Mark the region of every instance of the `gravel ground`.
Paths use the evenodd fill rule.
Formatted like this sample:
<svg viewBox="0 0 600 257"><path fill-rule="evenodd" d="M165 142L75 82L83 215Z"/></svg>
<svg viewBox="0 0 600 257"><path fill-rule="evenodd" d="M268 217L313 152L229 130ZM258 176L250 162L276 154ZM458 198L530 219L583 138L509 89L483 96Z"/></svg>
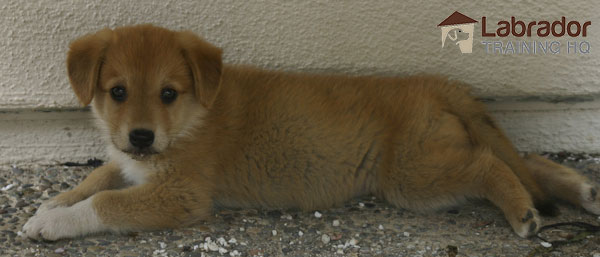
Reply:
<svg viewBox="0 0 600 257"><path fill-rule="evenodd" d="M54 242L34 242L21 237L20 229L42 201L63 191L67 191L82 180L92 168L86 167L47 166L32 165L20 167L0 167L0 256L528 256L585 256L600 257L600 234L581 233L575 229L564 228L552 230L544 235L556 239L574 241L560 246L543 247L541 239L522 239L514 234L499 209L484 201L471 202L454 210L423 214L395 208L372 196L353 200L342 207L311 213L283 210L266 211L256 210L219 210L213 219L197 226L167 231L136 233L125 235L100 235L79 239ZM600 159L588 156L561 153L550 157L578 169L594 180L600 183ZM570 221L587 222L598 226L600 218L571 206L561 206L561 216L544 219L545 224Z"/></svg>

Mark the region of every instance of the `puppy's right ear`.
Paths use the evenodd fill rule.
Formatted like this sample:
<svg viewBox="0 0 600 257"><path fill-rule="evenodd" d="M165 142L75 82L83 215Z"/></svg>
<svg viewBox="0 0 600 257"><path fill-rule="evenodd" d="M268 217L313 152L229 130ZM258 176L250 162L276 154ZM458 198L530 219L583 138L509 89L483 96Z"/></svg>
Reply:
<svg viewBox="0 0 600 257"><path fill-rule="evenodd" d="M72 88L82 105L87 106L91 101L93 97L95 88L97 87L101 65L104 58L105 51L113 35L112 29L104 29L94 34L87 35L80 38L71 43L67 58L67 68L68 74Z"/></svg>

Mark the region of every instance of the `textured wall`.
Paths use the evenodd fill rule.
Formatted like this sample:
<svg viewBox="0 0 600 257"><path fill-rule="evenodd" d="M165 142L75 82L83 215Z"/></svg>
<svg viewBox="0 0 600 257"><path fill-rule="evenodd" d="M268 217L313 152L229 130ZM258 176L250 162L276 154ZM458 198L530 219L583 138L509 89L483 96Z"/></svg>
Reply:
<svg viewBox="0 0 600 257"><path fill-rule="evenodd" d="M42 0L38 1L1 0L0 12L0 108L41 108L78 106L68 87L64 64L68 43L79 36L102 28L141 23L152 23L174 29L189 29L202 35L211 42L224 48L226 61L234 63L244 63L279 69L390 74L404 75L425 72L446 74L473 84L479 96L556 96L596 94L600 92L600 52L593 47L600 46L600 7L595 0L507 1L454 1L452 5L443 0L427 1L414 0L406 1L389 0L379 1L197 1L192 0L124 1L111 0L91 1ZM480 24L475 27L474 54L464 55L441 51L440 30L436 25L456 10L479 21L482 16L488 16L488 22L494 24L500 19L509 19L512 14L526 21L543 19L554 20L564 16L582 21L592 20L587 39L592 45L592 53L585 55L491 55L484 53L481 43Z"/></svg>
<svg viewBox="0 0 600 257"><path fill-rule="evenodd" d="M477 95L487 97L519 97L527 102L500 102L490 104L493 114L521 151L573 151L600 152L600 101L578 102L583 99L590 100L600 94L600 7L596 0L502 1L422 1L418 0L346 1L198 1L192 0L124 1L111 0L93 1L42 0L36 1L0 0L0 114L0 164L26 162L48 163L56 161L83 160L95 156L104 157L102 145L88 112L35 112L29 111L5 112L6 109L37 109L74 107L79 106L69 87L64 64L68 43L79 36L106 27L150 23L178 30L185 29L194 31L224 49L225 62L250 64L276 69L367 74L405 75L419 73L441 73L472 84ZM442 50L438 24L456 10L479 21L486 15L489 25L514 16L525 21L546 19L552 21L565 16L570 20L592 21L586 40L592 44L591 53L586 55L498 55L486 54L481 43L481 22L475 26L473 53L468 55ZM541 102L558 97L577 103L557 104ZM519 39L510 36L502 41Z"/></svg>

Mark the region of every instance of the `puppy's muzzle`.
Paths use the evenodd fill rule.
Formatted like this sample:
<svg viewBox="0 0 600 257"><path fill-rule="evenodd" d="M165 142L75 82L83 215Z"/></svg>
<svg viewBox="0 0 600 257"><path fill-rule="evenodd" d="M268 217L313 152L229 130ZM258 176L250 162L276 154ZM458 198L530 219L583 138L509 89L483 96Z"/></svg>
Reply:
<svg viewBox="0 0 600 257"><path fill-rule="evenodd" d="M153 131L145 129L134 129L136 130L132 130L129 134L129 140L132 146L133 146L141 150L149 147L153 144L155 136L154 135Z"/></svg>

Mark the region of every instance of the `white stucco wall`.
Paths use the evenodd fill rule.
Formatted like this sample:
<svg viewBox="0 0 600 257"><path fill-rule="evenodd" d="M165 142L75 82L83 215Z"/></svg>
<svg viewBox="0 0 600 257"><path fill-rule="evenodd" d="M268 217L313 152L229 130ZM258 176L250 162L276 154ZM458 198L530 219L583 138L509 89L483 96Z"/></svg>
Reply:
<svg viewBox="0 0 600 257"><path fill-rule="evenodd" d="M104 0L100 1L53 0L29 1L0 0L0 106L0 110L61 109L79 107L69 87L64 62L69 42L78 37L105 27L150 23L177 30L184 29L194 31L224 50L225 62L250 64L276 69L363 74L407 75L421 73L440 73L473 84L475 94L482 97L500 99L499 106L510 105L510 109L498 112L497 117L522 150L543 150L600 151L600 108L594 98L600 94L600 6L595 0L503 1L422 1L418 0L346 1L197 1L193 0L131 1ZM481 23L481 16L487 16L488 26L493 27L500 19L509 20L512 15L523 21L544 20L554 21L564 16L569 20L592 21L587 37L575 39L591 42L590 54L498 55L486 53L482 44ZM52 134L52 130L64 127L57 117L68 117L66 122L83 131L93 131L84 117L59 114L26 116L9 113L0 118L0 160L28 160L26 148L45 144L50 148L46 160L71 156L87 151L96 152L98 140L82 135L69 140L64 129ZM468 55L442 50L438 24L454 11L458 11L476 20L473 53ZM541 100L543 108L532 111L527 103L512 104L504 99ZM582 103L566 106L542 103L554 99L576 101L590 100L592 104ZM72 145L75 150L55 150L62 144ZM26 135L27 140L14 142L16 134ZM17 142L31 143L16 150ZM512 41L521 39L509 37L495 40ZM563 52L568 38L557 39L563 43ZM535 37L524 40L547 40Z"/></svg>
<svg viewBox="0 0 600 257"><path fill-rule="evenodd" d="M356 73L378 73L402 75L426 72L444 74L472 83L478 95L493 96L556 95L600 94L600 51L594 51L600 42L600 6L595 0L507 1L455 1L450 4L444 0L424 1L417 0L401 1L394 0L372 1L200 1L191 0L123 1L112 0L92 1L43 0L37 1L2 0L0 11L0 108L61 107L77 105L67 83L64 61L68 43L79 36L102 28L143 23L152 23L174 29L187 29L198 33L224 49L226 62L261 65L268 68ZM564 16L571 20L592 21L587 38L592 44L592 52L586 55L491 55L484 52L480 34L481 24L477 23L473 54L467 56L441 51L438 24L456 10L479 21L483 15L487 17L489 25L514 16L525 21L547 19L552 21Z"/></svg>

